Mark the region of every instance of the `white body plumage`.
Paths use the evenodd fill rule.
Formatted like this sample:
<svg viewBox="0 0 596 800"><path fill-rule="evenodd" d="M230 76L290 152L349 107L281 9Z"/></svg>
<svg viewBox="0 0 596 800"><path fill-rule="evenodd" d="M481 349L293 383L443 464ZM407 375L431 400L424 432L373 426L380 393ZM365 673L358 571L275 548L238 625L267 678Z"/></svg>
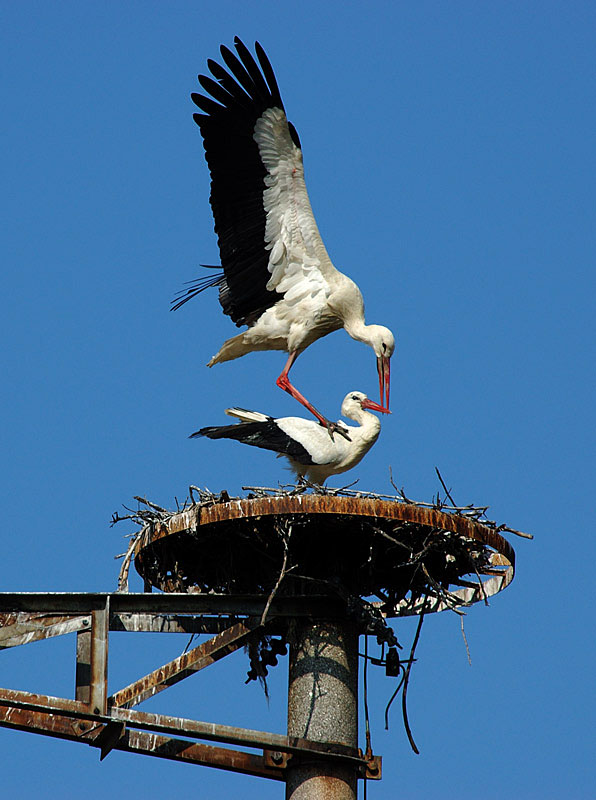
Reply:
<svg viewBox="0 0 596 800"><path fill-rule="evenodd" d="M341 409L342 416L355 421L357 425L347 425L340 421L349 438L335 434L332 438L324 426L313 420L296 417L274 418L263 413L236 408L225 409L227 414L241 420L235 425L205 428L194 433L191 437L204 436L214 439L229 438L278 453L278 457L285 456L297 477L304 477L321 485L332 475L345 472L358 464L378 439L381 426L380 420L370 410L387 413L383 407L367 398L364 393L352 391L344 399Z"/></svg>

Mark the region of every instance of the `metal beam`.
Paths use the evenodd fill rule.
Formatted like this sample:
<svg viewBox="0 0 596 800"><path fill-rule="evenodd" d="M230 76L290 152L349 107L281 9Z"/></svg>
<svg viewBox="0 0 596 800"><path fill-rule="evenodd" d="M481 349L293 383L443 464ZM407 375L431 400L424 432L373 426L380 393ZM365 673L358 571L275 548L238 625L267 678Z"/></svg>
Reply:
<svg viewBox="0 0 596 800"><path fill-rule="evenodd" d="M76 660L75 675L75 699L85 704L89 704L91 696L91 630L86 630L77 632Z"/></svg>
<svg viewBox="0 0 596 800"><path fill-rule="evenodd" d="M233 616L217 617L146 613L127 613L115 612L110 615L110 631L134 632L171 633L200 634L217 634L227 629L238 620Z"/></svg>
<svg viewBox="0 0 596 800"><path fill-rule="evenodd" d="M161 691L210 665L244 645L246 641L260 626L257 620L253 618L245 623L238 623L221 633L115 693L109 698L109 707L131 708Z"/></svg>
<svg viewBox="0 0 596 800"><path fill-rule="evenodd" d="M4 707L51 715L68 715L73 722L77 722L80 729L89 729L115 721L125 722L127 726L157 733L180 735L203 740L297 754L312 755L361 763L364 759L358 749L340 744L311 741L298 737L294 737L170 716L143 712L127 709L113 708L108 715L96 714L85 704L79 701L24 692L16 690L0 689L0 710Z"/></svg>
<svg viewBox="0 0 596 800"><path fill-rule="evenodd" d="M108 595L103 608L92 610L92 623L90 653L90 675L91 686L89 704L94 714L106 714L107 708L107 686L108 652L109 610L110 599Z"/></svg>
<svg viewBox="0 0 596 800"><path fill-rule="evenodd" d="M275 753L265 752L261 755L171 738L149 733L124 729L123 724L113 723L90 727L75 721L70 716L53 713L27 711L23 709L0 707L0 726L82 743L99 748L103 757L112 749L218 768L228 771L284 781L285 768L274 766Z"/></svg>
<svg viewBox="0 0 596 800"><path fill-rule="evenodd" d="M21 645L27 643L82 630L90 627L90 618L86 615L80 615L75 617L63 615L53 615L19 612L14 615L14 619L0 621L0 650Z"/></svg>
<svg viewBox="0 0 596 800"><path fill-rule="evenodd" d="M261 616L268 600L262 595L236 595L180 593L159 594L139 593L30 593L0 592L0 612L13 611L45 612L63 614L89 614L91 610L104 608L109 597L111 612L174 614L220 614L250 616ZM326 618L345 617L345 603L336 598L322 595L294 596L278 596L271 601L267 616L299 617L322 616Z"/></svg>
<svg viewBox="0 0 596 800"><path fill-rule="evenodd" d="M91 607L87 613L74 616L67 614L56 615L37 611L33 612L25 611L0 614L0 650L74 632L91 630ZM115 612L110 614L109 631L199 634L215 634L227 629L237 620L234 615L218 616L144 613L136 612Z"/></svg>
<svg viewBox="0 0 596 800"><path fill-rule="evenodd" d="M288 763L286 759L279 758L280 753L288 753L295 756L328 760L341 764L349 764L363 774L369 768L368 778L375 778L379 760L373 757L365 758L360 750L342 744L313 741L298 737L293 737L163 715L151 714L125 709L112 709L110 715L94 715L84 703L66 699L39 695L14 690L0 689L0 725L93 744L89 739L98 736L105 726L116 723L125 724L128 733L132 727L152 733L181 735L192 738L250 747L269 751L266 760L267 765L281 768ZM120 749L121 740L112 747Z"/></svg>

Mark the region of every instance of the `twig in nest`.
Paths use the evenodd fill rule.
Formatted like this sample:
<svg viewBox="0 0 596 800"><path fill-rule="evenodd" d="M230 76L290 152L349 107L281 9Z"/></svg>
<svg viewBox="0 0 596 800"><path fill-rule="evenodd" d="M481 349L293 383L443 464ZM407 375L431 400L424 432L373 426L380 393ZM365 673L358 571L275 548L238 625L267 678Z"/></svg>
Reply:
<svg viewBox="0 0 596 800"><path fill-rule="evenodd" d="M535 537L532 535L515 529L503 524L495 528L497 532L505 531L510 532L520 537L528 539L532 539Z"/></svg>
<svg viewBox="0 0 596 800"><path fill-rule="evenodd" d="M445 492L447 497L451 502L453 506L457 506L445 484L440 473L439 469L435 466L435 470L438 477Z"/></svg>
<svg viewBox="0 0 596 800"><path fill-rule="evenodd" d="M128 581L130 566L137 541L143 536L146 544L149 538L150 525L146 525L132 537L127 551L124 555L124 560L121 567L118 578L118 592L122 592L125 593L129 591L129 586Z"/></svg>
<svg viewBox="0 0 596 800"><path fill-rule="evenodd" d="M372 525L369 525L370 530L385 538L390 541L394 544L399 546L406 550L412 555L412 549L407 545L384 531L376 526Z"/></svg>
<svg viewBox="0 0 596 800"><path fill-rule="evenodd" d="M403 487L399 488L395 483L393 479L392 470L391 465L389 468L390 482L393 487L398 493L400 499L407 503L411 503L412 502L405 494Z"/></svg>
<svg viewBox="0 0 596 800"><path fill-rule="evenodd" d="M451 610L460 615L464 613L457 606L461 605L462 601L447 590L446 590L431 576L423 562L421 562L420 567L429 582L429 587L434 589L438 597L442 599Z"/></svg>
<svg viewBox="0 0 596 800"><path fill-rule="evenodd" d="M482 595L485 606L489 607L489 603L488 599L483 582L476 566L474 564L474 571L478 579L480 591Z"/></svg>
<svg viewBox="0 0 596 800"><path fill-rule="evenodd" d="M157 511L168 514L168 510L149 501L145 498L138 496L134 496L134 499L143 504Z"/></svg>
<svg viewBox="0 0 596 800"><path fill-rule="evenodd" d="M260 623L262 626L265 622L269 609L283 579L289 573L293 567L286 569L288 556L288 549L289 541L292 531L292 525L290 523L282 534L282 539L284 547L284 554L281 569L277 581L270 594L267 601L261 617Z"/></svg>
<svg viewBox="0 0 596 800"><path fill-rule="evenodd" d="M472 664L471 657L467 639L466 636L464 626L464 615L460 616L461 627L461 631L465 646L468 660L470 667Z"/></svg>

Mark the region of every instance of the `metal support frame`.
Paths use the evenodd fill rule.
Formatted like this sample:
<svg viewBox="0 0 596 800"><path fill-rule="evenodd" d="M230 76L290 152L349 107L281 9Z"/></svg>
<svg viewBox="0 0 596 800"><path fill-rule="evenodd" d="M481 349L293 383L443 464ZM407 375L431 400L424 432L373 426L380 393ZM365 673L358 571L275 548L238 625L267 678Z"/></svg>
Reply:
<svg viewBox="0 0 596 800"><path fill-rule="evenodd" d="M282 597L271 600L266 623L260 622L264 607L263 596L245 596L180 594L58 593L0 593L0 650L72 632L77 635L74 699L47 696L9 689L0 689L0 726L17 729L88 744L99 749L101 760L113 749L198 764L286 782L288 770L308 760L326 764L332 769L348 769L360 778L380 779L380 759L358 749L355 742L331 744L306 737L281 735L138 711L133 707L243 646L251 637L286 630L288 619L320 617L324 609L326 620L345 617L345 607L328 597ZM215 634L208 640L108 697L107 691L109 631L137 631ZM260 754L188 740L207 741L262 750Z"/></svg>

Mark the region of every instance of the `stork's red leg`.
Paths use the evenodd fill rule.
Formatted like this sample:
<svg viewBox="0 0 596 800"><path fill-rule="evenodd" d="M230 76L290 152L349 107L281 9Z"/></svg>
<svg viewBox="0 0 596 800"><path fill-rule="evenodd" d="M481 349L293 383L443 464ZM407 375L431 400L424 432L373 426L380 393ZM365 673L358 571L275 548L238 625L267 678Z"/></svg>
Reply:
<svg viewBox="0 0 596 800"><path fill-rule="evenodd" d="M277 386L281 388L288 393L310 411L329 432L333 439L333 432L338 432L347 439L351 441L349 436L343 428L335 423L329 421L291 384L288 375L290 369L294 363L298 356L300 351L295 351L290 354L282 372L276 382Z"/></svg>
<svg viewBox="0 0 596 800"><path fill-rule="evenodd" d="M300 353L295 351L290 354L282 372L276 382L277 386L281 388L288 393L310 411L324 426L328 426L329 422L290 382L288 375L290 369Z"/></svg>

